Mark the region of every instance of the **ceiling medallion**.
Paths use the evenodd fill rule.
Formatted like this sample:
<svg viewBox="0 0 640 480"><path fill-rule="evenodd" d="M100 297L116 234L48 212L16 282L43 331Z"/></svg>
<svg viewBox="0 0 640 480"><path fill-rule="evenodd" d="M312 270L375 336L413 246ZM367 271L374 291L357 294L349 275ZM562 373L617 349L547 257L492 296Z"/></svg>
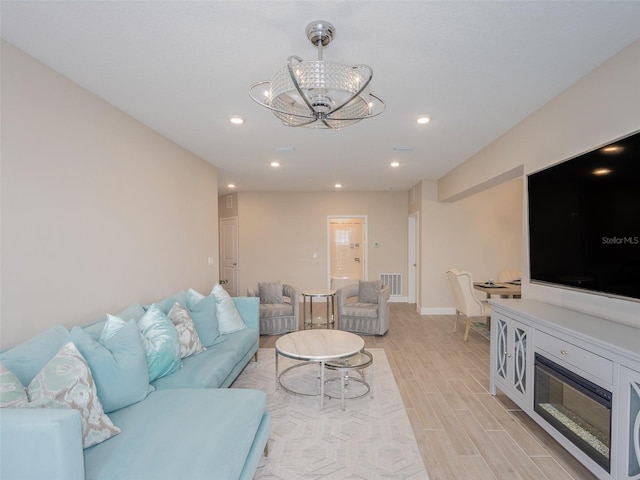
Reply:
<svg viewBox="0 0 640 480"><path fill-rule="evenodd" d="M249 87L249 94L253 100L272 111L286 126L328 129L338 129L357 123L363 119L377 116L385 110L385 102L368 90L374 71L367 65L351 66L323 60L323 50L332 40L335 34L335 26L325 21L314 21L306 27L307 37L318 50L318 60L306 61L296 56L289 56L287 65L281 68L270 81L259 82Z"/></svg>

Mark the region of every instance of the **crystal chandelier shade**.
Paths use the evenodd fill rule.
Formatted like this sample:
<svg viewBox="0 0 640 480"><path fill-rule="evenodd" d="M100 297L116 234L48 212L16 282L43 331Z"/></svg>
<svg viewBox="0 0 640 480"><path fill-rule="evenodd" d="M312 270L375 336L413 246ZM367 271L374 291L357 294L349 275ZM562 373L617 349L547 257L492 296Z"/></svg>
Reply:
<svg viewBox="0 0 640 480"><path fill-rule="evenodd" d="M384 111L385 105L384 101L370 92L369 87L373 73L372 69L365 65L352 66L322 60L322 48L332 41L335 30L331 24L323 21L310 23L307 27L307 34L310 40L318 49L318 60L305 61L296 56L289 57L288 64L280 69L270 81L259 82L250 87L250 95L253 100L272 111L286 126L331 129L339 129L356 123L363 119L378 115Z"/></svg>

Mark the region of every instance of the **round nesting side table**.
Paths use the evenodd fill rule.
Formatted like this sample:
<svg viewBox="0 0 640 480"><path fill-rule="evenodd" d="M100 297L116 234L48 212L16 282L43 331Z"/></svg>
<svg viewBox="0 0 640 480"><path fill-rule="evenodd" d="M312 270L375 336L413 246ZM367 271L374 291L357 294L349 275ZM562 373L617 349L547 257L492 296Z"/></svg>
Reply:
<svg viewBox="0 0 640 480"><path fill-rule="evenodd" d="M336 290L330 289L308 289L301 292L303 299L303 329L318 327L335 328L335 324L334 315ZM314 319L313 312L313 298L326 298L326 322L321 316ZM307 316L307 307L306 309L307 297L309 300L309 319Z"/></svg>

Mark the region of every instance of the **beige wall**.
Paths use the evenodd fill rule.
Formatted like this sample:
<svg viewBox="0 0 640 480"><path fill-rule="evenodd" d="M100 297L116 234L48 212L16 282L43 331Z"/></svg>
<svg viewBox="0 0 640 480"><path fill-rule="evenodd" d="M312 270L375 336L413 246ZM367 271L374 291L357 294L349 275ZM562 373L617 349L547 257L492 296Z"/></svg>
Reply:
<svg viewBox="0 0 640 480"><path fill-rule="evenodd" d="M522 176L454 202L438 202L437 181L423 181L421 185L421 291L419 307L422 314L453 314L453 300L445 274L450 267L470 271L477 282L495 278L501 268L517 268L521 265L523 185Z"/></svg>
<svg viewBox="0 0 640 480"><path fill-rule="evenodd" d="M407 192L266 192L246 193L240 192L238 196L239 238L239 294L243 294L258 281L282 280L299 288L328 288L328 269L327 232L329 215L366 215L368 226L368 279L377 279L380 273L402 273L405 280L407 269ZM380 246L374 249L373 243L378 242Z"/></svg>
<svg viewBox="0 0 640 480"><path fill-rule="evenodd" d="M2 226L1 249L1 346L10 346L54 324L73 325L98 319L107 312L115 313L133 302L150 302L184 288L210 289L218 277L217 266L207 267L207 256L217 256L217 170L213 167L3 41L2 46L2 91L1 202Z"/></svg>
<svg viewBox="0 0 640 480"><path fill-rule="evenodd" d="M526 174L595 148L640 129L640 39L583 78L461 166L440 180L439 185L441 198L456 198L484 183L491 183L496 178L505 175L522 165ZM523 296L532 298L605 317L617 321L640 327L640 303L613 299L556 288L533 285L525 281L523 285ZM528 237L526 211L523 217L523 280L528 279Z"/></svg>

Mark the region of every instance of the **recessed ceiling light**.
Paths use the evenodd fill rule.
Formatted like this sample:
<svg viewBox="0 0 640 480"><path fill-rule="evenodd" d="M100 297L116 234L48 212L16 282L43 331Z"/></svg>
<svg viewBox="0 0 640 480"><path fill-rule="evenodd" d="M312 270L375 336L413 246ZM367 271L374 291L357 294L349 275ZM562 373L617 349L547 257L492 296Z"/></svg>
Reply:
<svg viewBox="0 0 640 480"><path fill-rule="evenodd" d="M394 161L390 163L390 166L393 167L399 167L400 163L398 161Z"/></svg>
<svg viewBox="0 0 640 480"><path fill-rule="evenodd" d="M422 115L418 117L417 118L416 120L418 124L426 124L430 122L431 121L431 117L426 115Z"/></svg>
<svg viewBox="0 0 640 480"><path fill-rule="evenodd" d="M338 189L343 187L342 186L340 183L339 183L337 183L333 186Z"/></svg>
<svg viewBox="0 0 640 480"><path fill-rule="evenodd" d="M398 152L410 152L415 150L415 147L413 146L395 146L394 148L393 146L393 151Z"/></svg>
<svg viewBox="0 0 640 480"><path fill-rule="evenodd" d="M235 115L229 117L229 121L233 124L236 125L240 125L244 123L244 119L241 116Z"/></svg>
<svg viewBox="0 0 640 480"><path fill-rule="evenodd" d="M280 163L276 161L273 161L269 164L273 167L279 167L280 165Z"/></svg>
<svg viewBox="0 0 640 480"><path fill-rule="evenodd" d="M605 175L611 173L611 169L607 168L600 168L593 170L593 174L598 176Z"/></svg>
<svg viewBox="0 0 640 480"><path fill-rule="evenodd" d="M229 188L235 188L236 186L235 184L231 183L226 186Z"/></svg>

